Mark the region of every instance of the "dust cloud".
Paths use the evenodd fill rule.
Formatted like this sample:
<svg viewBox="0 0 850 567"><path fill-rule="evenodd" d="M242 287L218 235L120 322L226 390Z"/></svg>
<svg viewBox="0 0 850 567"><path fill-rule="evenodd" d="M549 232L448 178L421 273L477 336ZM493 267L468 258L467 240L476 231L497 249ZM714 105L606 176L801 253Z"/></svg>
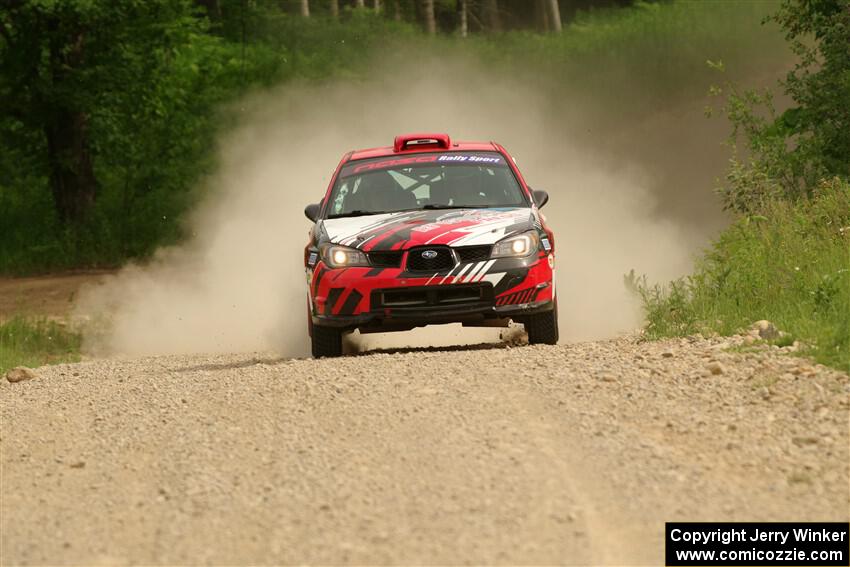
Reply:
<svg viewBox="0 0 850 567"><path fill-rule="evenodd" d="M183 246L162 251L146 265L126 268L107 282L83 292L76 314L89 322L84 348L93 354L134 355L275 350L284 356L306 356L309 352L306 333L307 300L302 256L310 224L302 213L305 204L321 200L337 161L348 149L389 145L396 134L414 131L445 131L456 139L497 140L513 153L531 187L548 190L551 199L543 212L556 233L557 277L562 342L610 336L640 325L639 307L623 286L622 275L632 269L661 280L686 273L695 252L723 222L715 204L704 204L723 157L714 134L700 145L703 155L686 157L668 145L666 157L649 161L622 150L625 139L638 149L663 135L660 126L698 136L706 132L699 102L687 116L643 115L632 120L607 120L604 108L578 108L569 101L576 88L566 87L555 93L503 73L488 73L472 60L451 61L417 61L414 70L387 63L370 81L285 87L248 98L237 109L240 126L220 142L220 169L211 181L206 199L188 221L194 236ZM452 326L355 338L361 348L457 344L499 340L499 330ZM693 164L690 187L663 177L662 172L690 158ZM669 194L677 194L685 209L693 202L678 195L683 190L695 195L696 210L669 210Z"/></svg>

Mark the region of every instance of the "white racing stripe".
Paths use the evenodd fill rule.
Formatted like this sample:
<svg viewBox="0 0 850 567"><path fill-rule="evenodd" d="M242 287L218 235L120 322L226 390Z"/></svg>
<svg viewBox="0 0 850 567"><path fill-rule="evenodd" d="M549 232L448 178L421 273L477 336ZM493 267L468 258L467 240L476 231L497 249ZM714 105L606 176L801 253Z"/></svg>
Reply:
<svg viewBox="0 0 850 567"><path fill-rule="evenodd" d="M377 236L379 235L373 235L359 243L357 247L361 249L365 246L365 244Z"/></svg>
<svg viewBox="0 0 850 567"><path fill-rule="evenodd" d="M456 230L457 230L456 226L442 232L428 240L425 244L431 244L431 243Z"/></svg>
<svg viewBox="0 0 850 567"><path fill-rule="evenodd" d="M497 260L489 260L478 274L474 278L470 277L469 283L481 281L495 262Z"/></svg>
<svg viewBox="0 0 850 567"><path fill-rule="evenodd" d="M452 274L454 271L458 266L456 266L452 268L452 269L439 283L440 285L444 283Z"/></svg>
<svg viewBox="0 0 850 567"><path fill-rule="evenodd" d="M491 283L495 288L501 280L506 276L505 272L499 272L497 273L488 274L482 278L483 280Z"/></svg>
<svg viewBox="0 0 850 567"><path fill-rule="evenodd" d="M460 283L460 277L461 279L464 274L472 265L473 264L465 264L463 267L454 278L453 283Z"/></svg>
<svg viewBox="0 0 850 567"><path fill-rule="evenodd" d="M483 266L487 262L478 262L475 266L469 273L467 277L459 279L457 283L464 283L465 280L467 283L471 282L474 277L477 273Z"/></svg>
<svg viewBox="0 0 850 567"><path fill-rule="evenodd" d="M398 222L403 222L414 216L409 212L399 212L359 217L346 217L335 219L326 219L323 224L331 242L347 245L356 241L357 237L367 232L391 225Z"/></svg>
<svg viewBox="0 0 850 567"><path fill-rule="evenodd" d="M486 244L492 244L503 238L506 234L505 227L498 227L492 230L490 225L477 226L475 231L464 231L468 233L449 242L449 246L464 246Z"/></svg>

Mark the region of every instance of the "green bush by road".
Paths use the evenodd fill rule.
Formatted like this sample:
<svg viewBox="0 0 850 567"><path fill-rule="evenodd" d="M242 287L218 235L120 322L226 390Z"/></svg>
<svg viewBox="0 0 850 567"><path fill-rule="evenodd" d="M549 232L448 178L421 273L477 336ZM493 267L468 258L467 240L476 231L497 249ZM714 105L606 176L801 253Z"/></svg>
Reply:
<svg viewBox="0 0 850 567"><path fill-rule="evenodd" d="M844 2L785 0L773 19L781 25L799 62L781 84L791 103L787 111L777 112L770 93L742 90L731 84L714 91L725 97L724 109L732 123L734 152L725 185L718 190L723 201L737 220L724 232L698 264L695 274L666 286L639 286L648 318L648 332L651 337L673 336L698 332L732 333L756 320L769 319L801 341L818 360L850 372L850 146L850 12Z"/></svg>
<svg viewBox="0 0 850 567"><path fill-rule="evenodd" d="M665 286L639 286L647 312L647 335L652 338L697 334L734 334L758 320L767 319L790 335L785 341L800 340L806 352L822 363L850 371L850 184L837 180L821 182L811 197L794 203L779 200L769 202L756 214L742 217L723 233L699 262L694 274Z"/></svg>

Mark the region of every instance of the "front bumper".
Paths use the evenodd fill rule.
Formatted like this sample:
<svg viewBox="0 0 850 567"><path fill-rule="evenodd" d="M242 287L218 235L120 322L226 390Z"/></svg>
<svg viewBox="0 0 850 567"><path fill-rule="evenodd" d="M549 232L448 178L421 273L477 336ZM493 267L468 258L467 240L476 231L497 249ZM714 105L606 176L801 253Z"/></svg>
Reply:
<svg viewBox="0 0 850 567"><path fill-rule="evenodd" d="M411 277L410 273L395 269L352 268L342 269L328 269L320 264L312 274L310 281L311 317L314 325L369 332L404 330L431 324L460 323L472 325L493 323L508 319L521 320L525 316L553 309L555 296L552 259L545 252L530 258L499 260L488 273L469 278L455 278L448 274L434 274Z"/></svg>
<svg viewBox="0 0 850 567"><path fill-rule="evenodd" d="M407 330L417 327L435 324L458 323L474 325L486 322L510 319L520 321L525 316L550 311L556 306L553 299L515 305L499 306L464 306L436 309L394 310L386 312L370 312L352 316L338 315L325 316L313 314L312 319L314 325L334 327L351 330L358 329L367 332L376 332L398 330Z"/></svg>

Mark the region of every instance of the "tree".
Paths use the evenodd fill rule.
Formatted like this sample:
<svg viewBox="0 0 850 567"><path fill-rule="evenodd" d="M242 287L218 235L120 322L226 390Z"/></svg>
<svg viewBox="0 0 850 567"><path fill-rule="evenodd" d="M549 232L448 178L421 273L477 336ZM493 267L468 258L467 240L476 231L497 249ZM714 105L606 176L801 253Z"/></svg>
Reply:
<svg viewBox="0 0 850 567"><path fill-rule="evenodd" d="M338 19L339 15L339 1L337 0L330 0L330 12L331 16L335 19Z"/></svg>
<svg viewBox="0 0 850 567"><path fill-rule="evenodd" d="M358 8L365 8L365 0L356 0L355 5Z"/></svg>
<svg viewBox="0 0 850 567"><path fill-rule="evenodd" d="M41 132L44 137L48 178L59 218L64 222L74 222L82 219L93 204L97 193L97 182L93 166L90 138L90 114L87 101L77 90L81 79L80 72L93 57L90 27L91 18L75 10L56 6L42 10L18 1L0 7L0 28L5 45L2 64L2 98L7 111L19 122Z"/></svg>
<svg viewBox="0 0 850 567"><path fill-rule="evenodd" d="M560 13L560 9L558 0L547 0L548 8L548 21L551 25L551 30L559 34L562 30L562 25Z"/></svg>
<svg viewBox="0 0 850 567"><path fill-rule="evenodd" d="M534 12L535 26L539 31L546 32L551 31L550 12L549 0L535 0L534 6L535 10Z"/></svg>
<svg viewBox="0 0 850 567"><path fill-rule="evenodd" d="M500 32L502 27L498 3L498 0L484 0L483 6L484 16L484 20L489 31L494 32Z"/></svg>
<svg viewBox="0 0 850 567"><path fill-rule="evenodd" d="M167 53L173 42L181 42L201 23L193 14L192 4L185 0L67 0L63 2L30 2L22 0L8 0L0 5L0 96L3 103L0 111L11 120L11 132L41 133L44 172L50 187L58 219L64 224L77 225L86 219L97 197L100 186L95 167L98 149L93 143L93 127L108 131L109 120L104 117L136 112L145 99L133 100L134 107L105 109L103 103L110 92L123 90L147 69L164 64L156 52ZM151 97L159 85L150 84L138 95Z"/></svg>
<svg viewBox="0 0 850 567"><path fill-rule="evenodd" d="M373 0L373 8L376 13L380 13L381 9L381 0Z"/></svg>
<svg viewBox="0 0 850 567"><path fill-rule="evenodd" d="M741 91L733 85L727 85L724 109L733 125L732 142L735 149L726 186L719 189L725 208L747 213L757 210L762 204L776 199L795 200L812 196L823 179L834 177L850 178L850 38L850 5L844 0L784 0L779 11L772 19L780 24L799 59L782 84L793 105L777 116L771 91ZM746 146L744 159L736 149L741 140ZM724 89L713 87L714 94L723 94Z"/></svg>
<svg viewBox="0 0 850 567"><path fill-rule="evenodd" d="M422 0L423 14L426 30L428 34L432 35L436 34L436 21L434 7L434 0Z"/></svg>
<svg viewBox="0 0 850 567"><path fill-rule="evenodd" d="M206 13L208 18L212 21L216 21L220 20L222 15L221 8L219 0L196 0L196 3L204 9Z"/></svg>
<svg viewBox="0 0 850 567"><path fill-rule="evenodd" d="M310 15L310 11L309 0L301 0L300 5L300 10L301 16L305 17L309 17Z"/></svg>
<svg viewBox="0 0 850 567"><path fill-rule="evenodd" d="M785 0L774 19L782 26L794 52L799 56L800 62L789 73L785 82L786 91L797 104L782 115L776 127L787 137L799 162L813 161L818 177L837 175L850 176L850 4L845 0ZM817 177L807 179L809 185L819 182Z"/></svg>
<svg viewBox="0 0 850 567"><path fill-rule="evenodd" d="M457 6L458 16L458 35L463 38L468 37L468 7L467 0L458 0Z"/></svg>

